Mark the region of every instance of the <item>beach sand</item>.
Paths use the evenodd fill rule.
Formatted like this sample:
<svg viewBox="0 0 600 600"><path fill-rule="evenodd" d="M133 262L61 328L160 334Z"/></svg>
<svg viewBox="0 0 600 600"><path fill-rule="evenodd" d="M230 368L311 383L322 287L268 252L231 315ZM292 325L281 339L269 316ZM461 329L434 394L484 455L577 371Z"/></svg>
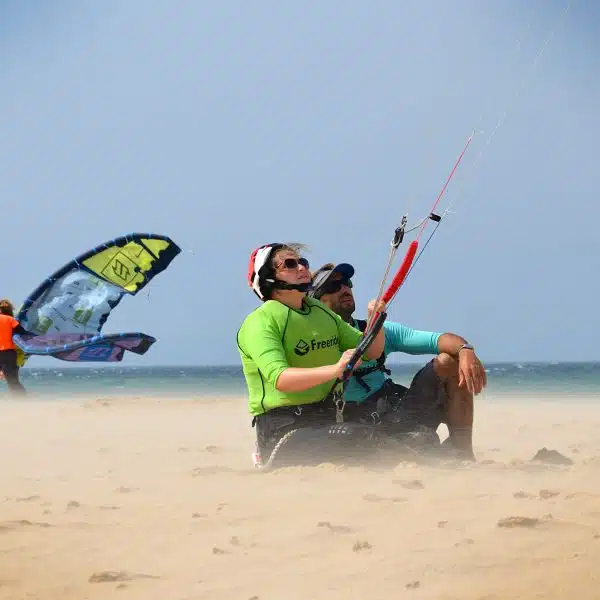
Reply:
<svg viewBox="0 0 600 600"><path fill-rule="evenodd" d="M0 438L2 513L0 519L0 599L81 600L87 599L168 600L397 599L476 600L598 598L597 567L600 550L600 408L572 397L558 402L526 402L519 398L477 399L475 439L477 465L425 465L395 461L360 467L321 466L260 473L252 467L253 433L243 397L208 402L141 398L116 398L53 402L4 400L0 405L3 428ZM574 461L572 466L545 465L530 460L541 447L557 450Z"/></svg>

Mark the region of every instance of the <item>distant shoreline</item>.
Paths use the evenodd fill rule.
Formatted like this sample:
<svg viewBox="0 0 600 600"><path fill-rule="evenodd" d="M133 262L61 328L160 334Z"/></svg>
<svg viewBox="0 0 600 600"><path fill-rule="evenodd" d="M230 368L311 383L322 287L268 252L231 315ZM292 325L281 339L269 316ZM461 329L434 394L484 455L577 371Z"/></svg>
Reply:
<svg viewBox="0 0 600 600"><path fill-rule="evenodd" d="M188 369L211 370L219 369L228 370L236 369L241 371L241 364L150 364L145 362L138 364L112 363L114 364L98 363L70 364L69 362L53 360L54 366L34 366L27 364L22 368L22 372L34 370L39 371L50 371L68 369L91 369L95 370L102 369L112 370L133 369L139 370L148 369ZM489 369L496 367L512 367L519 365L524 367L545 366L567 366L571 365L576 366L588 365L600 367L600 361L582 360L526 360L504 360L502 361L486 361L485 366ZM400 362L388 360L386 364L391 367L412 368L422 365L432 357L424 354L421 359L408 362Z"/></svg>

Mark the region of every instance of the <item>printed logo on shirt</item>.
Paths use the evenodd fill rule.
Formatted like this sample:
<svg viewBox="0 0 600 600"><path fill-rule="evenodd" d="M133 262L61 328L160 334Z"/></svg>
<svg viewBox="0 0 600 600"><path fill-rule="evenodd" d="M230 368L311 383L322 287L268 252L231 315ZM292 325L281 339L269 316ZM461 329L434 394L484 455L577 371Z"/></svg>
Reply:
<svg viewBox="0 0 600 600"><path fill-rule="evenodd" d="M299 356L306 356L311 351L319 350L338 346L339 341L337 336L333 336L326 340L319 340L313 339L308 342L302 339L297 343L294 349L295 354Z"/></svg>
<svg viewBox="0 0 600 600"><path fill-rule="evenodd" d="M301 339L296 345L294 349L295 354L299 356L305 356L310 350L310 346L305 341Z"/></svg>

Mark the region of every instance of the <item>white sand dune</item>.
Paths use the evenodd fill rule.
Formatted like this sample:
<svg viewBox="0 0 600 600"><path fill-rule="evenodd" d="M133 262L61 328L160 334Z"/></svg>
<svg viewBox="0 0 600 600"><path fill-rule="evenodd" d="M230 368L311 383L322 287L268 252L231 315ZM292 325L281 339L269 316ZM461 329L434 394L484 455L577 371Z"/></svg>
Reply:
<svg viewBox="0 0 600 600"><path fill-rule="evenodd" d="M274 600L433 599L437 600L564 599L571 594L579 600L598 599L597 566L600 544L600 407L568 397L560 403L532 403L518 398L478 401L475 438L478 464L451 467L399 462L348 468L330 465L258 473L252 466L253 434L243 398L197 401L122 398L56 402L3 402L0 407L2 421L0 487L4 499L0 519L0 599L78 600L115 598L149 600ZM557 450L575 461L572 466L543 465L529 460L543 446Z"/></svg>

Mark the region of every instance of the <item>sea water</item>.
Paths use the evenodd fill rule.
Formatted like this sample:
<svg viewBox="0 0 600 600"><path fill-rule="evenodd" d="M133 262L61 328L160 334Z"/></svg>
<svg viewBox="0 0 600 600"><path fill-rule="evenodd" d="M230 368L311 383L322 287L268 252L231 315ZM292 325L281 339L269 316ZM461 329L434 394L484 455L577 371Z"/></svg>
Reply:
<svg viewBox="0 0 600 600"><path fill-rule="evenodd" d="M21 371L21 381L34 398L65 398L83 395L109 396L122 395L210 398L217 399L224 396L245 395L246 389L241 366L96 366L74 367L58 365L51 368L46 367L26 366ZM554 400L561 396L585 396L591 400L600 399L600 362L555 362L551 363L486 363L488 383L485 395L494 398L509 395L516 395L540 399L548 398ZM395 382L408 385L414 374L425 363L389 364ZM7 397L6 384L0 380L0 396Z"/></svg>

